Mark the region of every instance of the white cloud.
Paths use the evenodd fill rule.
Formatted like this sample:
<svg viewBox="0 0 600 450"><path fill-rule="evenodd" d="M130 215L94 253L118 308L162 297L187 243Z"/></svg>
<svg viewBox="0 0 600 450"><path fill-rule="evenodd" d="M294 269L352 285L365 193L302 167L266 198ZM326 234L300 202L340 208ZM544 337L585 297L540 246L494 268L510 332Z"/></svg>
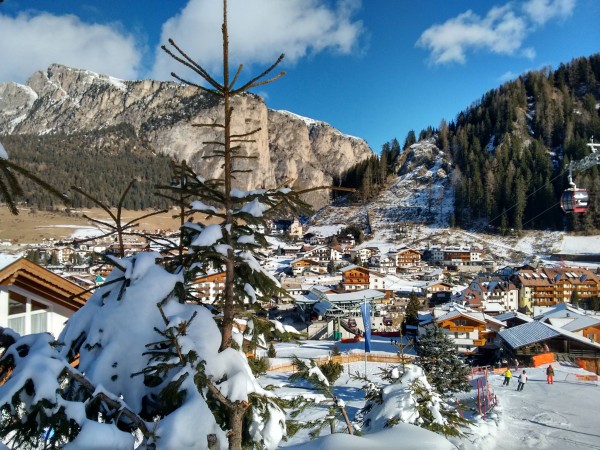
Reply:
<svg viewBox="0 0 600 450"><path fill-rule="evenodd" d="M539 25L543 25L548 21L552 19L565 19L571 15L577 0L529 0L523 5L523 9L533 22Z"/></svg>
<svg viewBox="0 0 600 450"><path fill-rule="evenodd" d="M437 64L455 62L462 63L466 62L466 52L473 50L488 50L494 53L503 54L511 54L520 47L526 34L526 23L524 19L515 15L509 4L502 7L493 7L483 19L470 10L440 25L434 25L424 32L417 42L418 46L428 48L431 52L432 61Z"/></svg>
<svg viewBox="0 0 600 450"><path fill-rule="evenodd" d="M523 48L521 51L521 55L526 58L532 60L535 58L536 54L536 53L535 49L531 47L526 47L528 48Z"/></svg>
<svg viewBox="0 0 600 450"><path fill-rule="evenodd" d="M576 0L529 0L520 6L513 2L491 8L484 18L469 10L441 24L435 24L423 32L416 44L430 51L431 62L435 64L458 63L465 63L469 52L485 51L497 54L510 55L518 55L530 59L535 58L535 48L523 48L523 44L527 36L537 28L552 19L559 18L564 19L570 15L574 7Z"/></svg>
<svg viewBox="0 0 600 450"><path fill-rule="evenodd" d="M324 0L288 0L284 1L262 0L230 0L228 20L230 48L230 56L235 71L238 64L271 64L282 52L286 55L285 61L293 63L306 56L327 50L344 54L355 51L363 31L362 22L353 20L353 16L360 6L360 0L340 0L335 9L330 8ZM169 38L173 38L177 44L206 69L212 71L222 69L222 37L221 33L222 13L221 3L210 0L190 0L181 13L167 21L162 28L161 43L165 44ZM171 71L182 73L181 66L168 57L162 50L158 50L155 64L151 74L153 78L168 79Z"/></svg>
<svg viewBox="0 0 600 450"><path fill-rule="evenodd" d="M36 14L22 13L15 17L0 16L0 81L23 82L35 71L47 68L51 63L57 63L107 74L126 79L131 79L137 76L141 59L141 54L133 37L122 32L115 26L85 23L74 15L58 16L47 13Z"/></svg>

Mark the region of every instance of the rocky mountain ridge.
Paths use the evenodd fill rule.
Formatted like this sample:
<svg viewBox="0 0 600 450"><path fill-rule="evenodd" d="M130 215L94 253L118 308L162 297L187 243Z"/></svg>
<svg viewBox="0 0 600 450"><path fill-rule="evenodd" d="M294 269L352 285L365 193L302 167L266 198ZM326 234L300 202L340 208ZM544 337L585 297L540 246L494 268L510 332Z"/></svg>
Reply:
<svg viewBox="0 0 600 450"><path fill-rule="evenodd" d="M223 122L219 96L200 92L196 88L175 83L148 80L138 81L125 81L91 72L53 64L45 71L35 72L24 85L13 83L0 84L0 135L70 133L103 128L125 123L133 127L137 136L157 153L188 161L202 176L214 177L222 173L221 160L202 158L214 151L214 144L204 144L221 138L213 128L194 126L200 124ZM356 164L372 156L373 152L364 140L345 135L326 123L301 117L289 112L270 110L259 96L247 94L234 99L233 129L236 134L244 134L256 129L261 130L253 136L254 142L245 144L241 154L257 158L239 160L238 169L252 169L251 172L239 174L237 187L243 189L274 186L287 182L298 188L304 188L332 184L333 180ZM307 200L318 207L326 204L330 196L326 190L314 194Z"/></svg>

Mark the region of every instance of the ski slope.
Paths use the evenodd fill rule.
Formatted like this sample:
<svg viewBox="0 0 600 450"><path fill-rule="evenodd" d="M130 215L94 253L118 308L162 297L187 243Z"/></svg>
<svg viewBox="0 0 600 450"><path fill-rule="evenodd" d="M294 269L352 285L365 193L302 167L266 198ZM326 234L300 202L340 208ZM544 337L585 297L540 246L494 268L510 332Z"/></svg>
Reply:
<svg viewBox="0 0 600 450"><path fill-rule="evenodd" d="M600 449L600 416L597 411L600 404L600 385L596 382L578 380L575 376L589 373L575 367L553 363L555 374L555 382L551 385L547 385L545 371L547 364L537 368L525 368L530 379L521 392L516 391L517 382L516 377L521 373L521 369L513 373L513 378L509 386L502 386L503 379L502 375L490 375L489 381L498 399L498 405L493 413L477 427L471 430L473 434L470 438L455 442L458 448L465 450L509 450L532 449L577 450Z"/></svg>
<svg viewBox="0 0 600 450"><path fill-rule="evenodd" d="M600 450L600 383L596 381L587 381L576 378L593 374L573 365L553 363L555 374L554 384L547 385L545 372L547 365L536 368L525 368L529 379L523 391L516 392L517 377L523 369L513 370L513 379L508 387L502 385L504 377L500 375L490 374L488 378L491 387L497 397L498 405L485 417L471 417L470 413L465 414L475 421L464 438L449 438L453 445L459 450L544 450ZM353 362L345 365L344 372L335 384L336 394L344 401L351 421L365 403L364 392L360 389L363 382L353 378L351 374L365 375L374 382L380 381L382 363ZM293 355L303 358L317 358L329 355L333 345L332 341L302 341L298 343L276 343L278 357L272 362L277 366ZM297 385L288 382L289 373L273 371L258 379L261 384L274 386L277 396L302 395L306 398L313 398L317 403L323 400L323 396L301 384ZM311 441L307 430L301 430L298 434L281 444L281 448L323 449L335 447L333 442L320 440ZM396 353L397 348L389 343L389 339L375 337L372 343L374 353ZM388 447L382 446L378 439L370 448L425 448L412 445L404 435L405 446L400 447L397 441L398 436L388 437L395 440L388 442ZM364 343L337 344L343 355L362 352ZM313 419L327 414L327 408L320 408L316 406L303 412L305 416L298 419ZM354 447L345 442L342 449L360 448L362 442L354 442L359 447ZM343 432L343 423L337 430ZM322 435L330 434L324 428Z"/></svg>

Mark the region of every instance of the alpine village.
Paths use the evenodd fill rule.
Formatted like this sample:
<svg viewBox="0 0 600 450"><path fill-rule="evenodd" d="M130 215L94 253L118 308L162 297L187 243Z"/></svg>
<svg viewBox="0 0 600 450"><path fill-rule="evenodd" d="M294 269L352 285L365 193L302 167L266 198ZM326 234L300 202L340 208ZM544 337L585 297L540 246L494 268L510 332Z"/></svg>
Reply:
<svg viewBox="0 0 600 450"><path fill-rule="evenodd" d="M228 66L230 25L226 0L222 6L222 66L215 74L176 40L162 43L174 79L131 81L55 63L30 75L26 82L0 85L0 449L441 449L600 448L595 416L600 398L600 143L600 53L521 74L487 92L452 119L390 140L378 149L321 121L270 107L259 91L265 83L285 83L278 58L252 76ZM565 425L566 410L566 399L580 419ZM527 424L512 417L520 413L530 416Z"/></svg>

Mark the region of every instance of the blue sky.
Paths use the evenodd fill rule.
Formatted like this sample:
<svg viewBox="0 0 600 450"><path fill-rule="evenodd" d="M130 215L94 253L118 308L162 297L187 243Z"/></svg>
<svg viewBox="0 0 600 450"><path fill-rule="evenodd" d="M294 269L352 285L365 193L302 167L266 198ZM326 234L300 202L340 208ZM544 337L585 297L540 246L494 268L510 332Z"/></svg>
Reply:
<svg viewBox="0 0 600 450"><path fill-rule="evenodd" d="M259 88L269 108L286 110L326 122L346 133L366 139L374 151L379 152L382 144L395 137L402 143L409 130L419 131L429 125L437 127L442 119L449 121L487 91L525 71L558 64L600 51L600 0L535 0L509 1L481 0L229 0L232 62L245 64L244 76L249 77L275 60L279 53L287 53L282 69L288 74L274 84ZM57 0L5 0L0 9L0 81L24 82L34 72L56 62L128 79L168 79L171 71L181 72L176 63L164 57L158 47L170 36L207 68L218 71L220 52L220 0L75 1Z"/></svg>

